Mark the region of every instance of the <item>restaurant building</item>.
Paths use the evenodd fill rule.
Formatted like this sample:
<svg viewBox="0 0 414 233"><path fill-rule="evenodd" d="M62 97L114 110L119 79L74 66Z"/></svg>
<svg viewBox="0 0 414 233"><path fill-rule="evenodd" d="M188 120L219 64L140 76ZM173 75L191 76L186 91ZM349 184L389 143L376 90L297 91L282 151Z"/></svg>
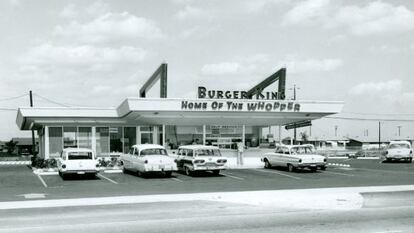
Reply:
<svg viewBox="0 0 414 233"><path fill-rule="evenodd" d="M116 156L122 153L126 153L132 145L150 143L160 144L174 150L178 145L195 144L215 145L225 149L234 149L237 142L242 142L249 147L257 147L261 138L265 137L262 133L262 128L272 126L298 125L333 114L339 113L343 107L343 102L323 101L285 100L285 77L286 69L281 69L248 91L222 90L210 90L204 87L198 87L198 98L191 99L177 98L167 98L167 64L162 64L140 90L139 97L125 99L118 107L110 108L58 107L23 107L18 110L16 122L20 130L33 130L37 133L39 140L39 156L46 158L57 157L63 148L75 147L93 149L98 156ZM160 84L160 98L146 98L146 93L158 80ZM264 88L278 81L278 90L274 92L263 92Z"/></svg>

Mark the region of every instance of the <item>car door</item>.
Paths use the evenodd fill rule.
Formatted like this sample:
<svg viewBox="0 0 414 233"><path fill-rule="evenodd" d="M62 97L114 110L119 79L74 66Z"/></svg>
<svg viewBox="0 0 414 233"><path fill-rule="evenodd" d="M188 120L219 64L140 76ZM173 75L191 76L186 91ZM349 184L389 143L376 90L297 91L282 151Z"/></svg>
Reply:
<svg viewBox="0 0 414 233"><path fill-rule="evenodd" d="M183 168L184 162L185 150L183 149L179 149L177 153L177 167L179 168Z"/></svg>
<svg viewBox="0 0 414 233"><path fill-rule="evenodd" d="M277 147L275 151L275 152L270 155L270 162L272 165L276 165L277 166L281 165L281 161L279 160L281 160L280 155L281 154L283 153L282 148L283 147Z"/></svg>

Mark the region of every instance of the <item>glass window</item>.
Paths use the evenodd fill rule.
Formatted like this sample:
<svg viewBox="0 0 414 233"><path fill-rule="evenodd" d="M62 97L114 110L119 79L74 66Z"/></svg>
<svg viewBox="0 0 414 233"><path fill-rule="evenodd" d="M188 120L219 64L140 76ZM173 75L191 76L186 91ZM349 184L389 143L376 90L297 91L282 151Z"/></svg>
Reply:
<svg viewBox="0 0 414 233"><path fill-rule="evenodd" d="M92 128L90 127L80 127L78 128L79 142L79 148L85 148L92 149Z"/></svg>
<svg viewBox="0 0 414 233"><path fill-rule="evenodd" d="M196 151L196 155L199 156L221 156L220 151L216 149L215 150L213 149L200 149Z"/></svg>
<svg viewBox="0 0 414 233"><path fill-rule="evenodd" d="M394 143L396 144L391 144L389 145L389 149L410 149L410 146L408 144L398 143Z"/></svg>
<svg viewBox="0 0 414 233"><path fill-rule="evenodd" d="M58 157L63 148L62 137L62 127L49 127L49 155L52 157Z"/></svg>
<svg viewBox="0 0 414 233"><path fill-rule="evenodd" d="M69 152L68 155L68 160L80 160L89 159L93 159L92 152Z"/></svg>
<svg viewBox="0 0 414 233"><path fill-rule="evenodd" d="M125 152L128 151L128 147L129 148L136 144L136 127L124 127L124 139L123 137L124 145L124 150Z"/></svg>
<svg viewBox="0 0 414 233"><path fill-rule="evenodd" d="M187 156L192 157L193 157L193 150L189 149L188 151L187 149Z"/></svg>
<svg viewBox="0 0 414 233"><path fill-rule="evenodd" d="M149 149L145 149L140 152L141 154L141 156L154 155L167 155L167 153L165 149L153 148Z"/></svg>
<svg viewBox="0 0 414 233"><path fill-rule="evenodd" d="M78 145L77 140L77 128L75 127L64 127L63 130L63 147L66 148L77 148Z"/></svg>
<svg viewBox="0 0 414 233"><path fill-rule="evenodd" d="M99 156L109 156L109 127L96 127L96 155Z"/></svg>
<svg viewBox="0 0 414 233"><path fill-rule="evenodd" d="M123 152L122 139L122 132L123 128L121 127L111 127L109 128L110 140L110 151L113 152L118 152L122 153Z"/></svg>

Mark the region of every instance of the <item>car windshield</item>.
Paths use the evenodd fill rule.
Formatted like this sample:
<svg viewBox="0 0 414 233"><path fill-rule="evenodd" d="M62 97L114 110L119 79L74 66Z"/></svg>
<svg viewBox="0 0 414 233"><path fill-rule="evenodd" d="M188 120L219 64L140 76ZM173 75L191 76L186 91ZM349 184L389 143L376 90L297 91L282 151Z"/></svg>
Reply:
<svg viewBox="0 0 414 233"><path fill-rule="evenodd" d="M312 147L294 147L292 148L291 149L291 153L294 154L313 154L313 150Z"/></svg>
<svg viewBox="0 0 414 233"><path fill-rule="evenodd" d="M165 149L155 148L151 148L149 149L145 149L141 151L141 156L156 155L167 155L167 153Z"/></svg>
<svg viewBox="0 0 414 233"><path fill-rule="evenodd" d="M199 156L221 156L221 154L219 150L217 149L200 149L196 150L196 155Z"/></svg>
<svg viewBox="0 0 414 233"><path fill-rule="evenodd" d="M409 145L408 144L400 143L396 143L394 144L390 144L389 149L410 149Z"/></svg>
<svg viewBox="0 0 414 233"><path fill-rule="evenodd" d="M92 152L69 152L68 155L68 160L81 160L92 159Z"/></svg>

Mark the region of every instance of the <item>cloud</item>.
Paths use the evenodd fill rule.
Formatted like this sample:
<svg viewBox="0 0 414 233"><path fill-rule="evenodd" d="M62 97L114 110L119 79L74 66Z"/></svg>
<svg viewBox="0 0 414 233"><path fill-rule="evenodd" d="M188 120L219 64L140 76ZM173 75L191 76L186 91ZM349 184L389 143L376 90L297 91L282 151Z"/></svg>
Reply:
<svg viewBox="0 0 414 233"><path fill-rule="evenodd" d="M386 3L379 1L371 2L363 6L355 5L351 5L345 6L341 5L337 2L333 2L329 0L307 0L298 3L282 17L282 25L286 26L297 25L307 26L312 25L317 25L324 29L331 29L344 28L353 35L362 36L382 34L387 34L393 32L404 32L414 30L414 12L402 5L395 6L390 3Z"/></svg>
<svg viewBox="0 0 414 233"><path fill-rule="evenodd" d="M290 10L284 15L282 21L282 25L306 24L312 23L318 21L322 18L326 17L329 13L330 4L330 0L307 0L298 3Z"/></svg>
<svg viewBox="0 0 414 233"><path fill-rule="evenodd" d="M162 34L161 29L151 20L133 15L127 12L119 13L112 13L110 12L98 17L91 21L83 24L73 20L69 25L59 25L54 30L55 35L72 39L74 38L82 42L90 43L93 42L105 42L113 40L130 39L137 38L152 39L161 38Z"/></svg>
<svg viewBox="0 0 414 233"><path fill-rule="evenodd" d="M108 4L101 1L97 1L85 7L80 7L74 4L70 4L65 6L59 14L60 18L65 18L72 19L82 15L95 17L101 15L103 15L109 12L110 12L110 8Z"/></svg>
<svg viewBox="0 0 414 233"><path fill-rule="evenodd" d="M391 80L383 82L371 82L361 83L351 88L350 93L353 95L366 95L387 94L393 94L401 92L402 88L402 81L397 79L393 79L395 80Z"/></svg>
<svg viewBox="0 0 414 233"><path fill-rule="evenodd" d="M235 62L222 62L224 63L208 64L204 65L201 70L201 71L203 75L230 75L238 73L240 70L241 66L239 63Z"/></svg>
<svg viewBox="0 0 414 233"><path fill-rule="evenodd" d="M335 70L339 68L343 65L343 61L340 59L336 58L314 59L304 59L292 58L288 58L284 61L280 62L280 66L286 67L289 71L290 72L296 73L305 72L329 72Z"/></svg>
<svg viewBox="0 0 414 233"><path fill-rule="evenodd" d="M271 6L279 4L289 2L285 0L255 0L253 1L246 1L245 3L245 7L248 12L255 13L260 12L266 9Z"/></svg>
<svg viewBox="0 0 414 233"><path fill-rule="evenodd" d="M179 20L183 20L199 18L203 18L208 16L208 15L205 11L200 8L195 7L188 5L186 5L183 9L179 10L174 16L175 18Z"/></svg>
<svg viewBox="0 0 414 233"><path fill-rule="evenodd" d="M146 51L142 49L133 47L123 46L119 48L97 47L88 45L74 46L55 46L49 43L45 43L28 50L19 60L25 67L34 68L29 65L92 65L95 67L99 64L128 63L133 63L140 62L146 57Z"/></svg>

